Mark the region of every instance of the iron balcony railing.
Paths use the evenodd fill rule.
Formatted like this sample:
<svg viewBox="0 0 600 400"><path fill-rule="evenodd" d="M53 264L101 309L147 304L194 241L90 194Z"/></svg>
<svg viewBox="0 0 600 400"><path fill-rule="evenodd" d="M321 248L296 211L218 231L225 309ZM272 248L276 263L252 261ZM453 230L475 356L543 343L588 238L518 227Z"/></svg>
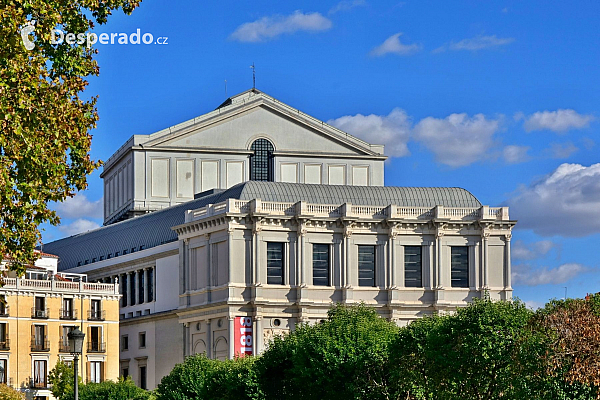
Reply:
<svg viewBox="0 0 600 400"><path fill-rule="evenodd" d="M64 353L70 353L70 346L68 342L68 341L61 337L61 338L59 341L59 352Z"/></svg>
<svg viewBox="0 0 600 400"><path fill-rule="evenodd" d="M31 311L32 315L32 318L39 319L48 319L49 317L49 309L47 308L39 309L35 307L33 307Z"/></svg>
<svg viewBox="0 0 600 400"><path fill-rule="evenodd" d="M48 388L48 383L46 378L44 376L43 380L42 378L38 379L31 378L30 381L30 388L33 389L44 389Z"/></svg>
<svg viewBox="0 0 600 400"><path fill-rule="evenodd" d="M106 314L105 310L88 310L88 320L103 321L105 320L105 316Z"/></svg>
<svg viewBox="0 0 600 400"><path fill-rule="evenodd" d="M76 320L78 317L78 313L76 309L62 309L61 307L60 312L60 319L67 320Z"/></svg>
<svg viewBox="0 0 600 400"><path fill-rule="evenodd" d="M37 352L40 351L49 351L50 349L50 343L48 339L47 341L47 337L41 338L33 336L31 340L31 351Z"/></svg>
<svg viewBox="0 0 600 400"><path fill-rule="evenodd" d="M10 339L6 338L2 338L4 339L0 339L0 351L3 351L10 350Z"/></svg>
<svg viewBox="0 0 600 400"><path fill-rule="evenodd" d="M103 342L91 341L88 344L87 348L87 352L92 353L105 353L106 351L106 343Z"/></svg>

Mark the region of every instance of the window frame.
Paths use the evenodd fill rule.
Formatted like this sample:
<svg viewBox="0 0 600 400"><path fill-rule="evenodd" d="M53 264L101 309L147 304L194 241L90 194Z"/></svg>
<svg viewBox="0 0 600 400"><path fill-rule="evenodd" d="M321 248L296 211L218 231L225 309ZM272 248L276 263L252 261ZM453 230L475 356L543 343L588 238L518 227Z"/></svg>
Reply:
<svg viewBox="0 0 600 400"><path fill-rule="evenodd" d="M451 288L470 288L470 280L469 273L470 269L469 250L469 246L450 246L450 270ZM459 270L454 269L457 261L455 261L457 256L464 257L464 262ZM465 274L464 283L459 284L455 284L456 281L462 282L462 277L455 278L456 274ZM464 250L464 254L455 254L454 251L459 249Z"/></svg>
<svg viewBox="0 0 600 400"><path fill-rule="evenodd" d="M358 261L357 259L358 281L358 287L377 287L377 245L357 245ZM363 250L368 249L372 249L373 258L372 261L372 267L368 270L361 268L361 262L364 266L365 260L361 261L361 249ZM372 271L372 277L366 278L361 278L361 271ZM370 282L372 278L372 284L361 284L361 280L365 281L367 278Z"/></svg>
<svg viewBox="0 0 600 400"><path fill-rule="evenodd" d="M258 138L252 142L250 149L253 153L250 157L250 180L255 181L261 181L274 182L274 159L273 154L275 149L273 143L269 140L265 138Z"/></svg>
<svg viewBox="0 0 600 400"><path fill-rule="evenodd" d="M331 286L331 248L331 244L327 243L312 243L312 270L313 286L324 286L326 287ZM318 252L316 251L318 247L326 249L326 255L324 259L315 259L315 254L320 254L324 253L320 251ZM317 277L315 275L315 270L323 271L321 270L326 269L326 276L324 277L321 276ZM325 263L325 269L321 266L317 267L315 263ZM316 278L320 280L324 279L326 280L325 284L316 282Z"/></svg>
<svg viewBox="0 0 600 400"><path fill-rule="evenodd" d="M285 275L285 242L267 242L266 268L266 272L267 284L272 285L284 285L285 283L284 275ZM280 266L272 266L272 262L276 261L276 259L270 259L269 257L271 253L269 247L274 245L280 246L280 252L281 256L279 260L280 262ZM269 270L273 271L276 267L280 271L280 275L276 276L271 274L269 274ZM279 279L281 280L279 283Z"/></svg>
<svg viewBox="0 0 600 400"><path fill-rule="evenodd" d="M419 288L423 288L423 246L419 245L418 246L408 245L404 245L404 287ZM418 266L415 270L415 276L419 276L418 277L415 284L410 284L407 277L407 273L409 270L407 264L414 263ZM418 261L407 261L407 255L411 255L418 256ZM417 254L408 254L407 249L419 249Z"/></svg>

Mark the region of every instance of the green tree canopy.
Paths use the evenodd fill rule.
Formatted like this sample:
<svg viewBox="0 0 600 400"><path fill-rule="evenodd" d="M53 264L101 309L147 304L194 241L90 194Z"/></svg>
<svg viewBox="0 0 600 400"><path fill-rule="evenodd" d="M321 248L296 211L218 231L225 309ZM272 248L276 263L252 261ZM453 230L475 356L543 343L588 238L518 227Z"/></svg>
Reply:
<svg viewBox="0 0 600 400"><path fill-rule="evenodd" d="M162 400L221 399L225 400L244 399L262 399L263 397L258 387L256 376L253 368L255 361L255 357L246 357L223 361L207 359L205 355L190 356L181 364L176 365L169 375L165 376L161 381L156 390L157 399Z"/></svg>
<svg viewBox="0 0 600 400"><path fill-rule="evenodd" d="M329 311L327 320L315 325L302 325L285 337L275 338L268 348L256 362L257 372L261 387L267 398L306 399L388 399L388 346L399 330L394 324L378 316L377 311L364 305L352 306L336 305Z"/></svg>
<svg viewBox="0 0 600 400"><path fill-rule="evenodd" d="M120 9L129 14L140 2L135 0L0 0L0 257L8 256L13 269L23 273L25 264L32 264L36 258L34 250L41 237L38 227L41 223L48 222L55 225L59 223L59 217L47 206L50 201L61 201L87 187L86 176L100 165L89 156L91 141L90 129L94 128L98 118L95 97L85 98L80 97L87 85L86 77L98 74L99 70L93 56L96 51L83 44L51 44L52 29L59 27L65 32L76 34L85 33L97 23L104 24L113 10ZM34 31L28 36L35 44L31 50L26 49L21 35L22 28L34 23Z"/></svg>

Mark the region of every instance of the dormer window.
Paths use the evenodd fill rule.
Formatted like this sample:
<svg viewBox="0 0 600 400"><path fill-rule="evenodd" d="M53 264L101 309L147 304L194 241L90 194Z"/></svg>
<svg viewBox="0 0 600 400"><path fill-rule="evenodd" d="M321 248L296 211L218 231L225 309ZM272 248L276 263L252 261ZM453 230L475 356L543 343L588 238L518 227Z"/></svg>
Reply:
<svg viewBox="0 0 600 400"><path fill-rule="evenodd" d="M253 142L250 148L255 153L250 156L250 180L259 181L267 181L271 182L274 181L274 177L273 156L274 148L271 142L266 139L258 139Z"/></svg>

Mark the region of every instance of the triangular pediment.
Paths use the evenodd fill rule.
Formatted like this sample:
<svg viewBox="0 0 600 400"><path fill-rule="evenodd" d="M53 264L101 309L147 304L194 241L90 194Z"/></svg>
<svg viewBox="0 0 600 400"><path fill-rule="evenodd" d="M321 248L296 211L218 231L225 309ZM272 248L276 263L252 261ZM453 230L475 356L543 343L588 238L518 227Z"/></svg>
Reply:
<svg viewBox="0 0 600 400"><path fill-rule="evenodd" d="M277 152L297 152L341 154L382 157L383 147L369 144L285 104L259 91L252 90L230 98L214 111L151 135L143 145L144 148L158 147L187 148L207 148L241 150L248 150L251 143L257 138L262 137L270 139L273 143Z"/></svg>

